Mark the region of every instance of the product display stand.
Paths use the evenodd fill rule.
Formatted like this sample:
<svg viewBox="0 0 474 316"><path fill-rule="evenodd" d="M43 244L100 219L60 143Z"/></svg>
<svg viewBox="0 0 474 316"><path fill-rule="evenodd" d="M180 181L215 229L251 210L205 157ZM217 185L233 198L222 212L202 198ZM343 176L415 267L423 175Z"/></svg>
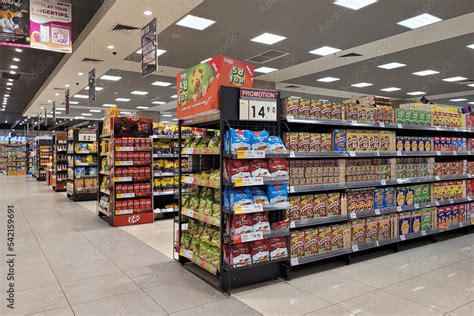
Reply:
<svg viewBox="0 0 474 316"><path fill-rule="evenodd" d="M48 165L49 166L51 162L52 154L52 138L35 138L35 151L36 151L35 155L36 161L35 160L36 170L35 174L37 181L46 181L46 175L49 169Z"/></svg>
<svg viewBox="0 0 474 316"><path fill-rule="evenodd" d="M154 221L153 209L152 172L153 163L152 156L152 144L151 140L152 130L152 121L147 119L139 119L128 117L110 117L110 135L104 133L100 134L101 141L99 181L100 185L97 208L98 214L112 226L121 226L137 224L150 223Z"/></svg>
<svg viewBox="0 0 474 316"><path fill-rule="evenodd" d="M55 135L54 161L53 164L53 183L52 188L57 192L66 191L67 177L67 132L57 132Z"/></svg>
<svg viewBox="0 0 474 316"><path fill-rule="evenodd" d="M7 151L7 173L9 176L16 175L26 175L27 171L27 143L25 137L9 137L9 143L4 145Z"/></svg>
<svg viewBox="0 0 474 316"><path fill-rule="evenodd" d="M74 201L84 201L95 200L97 196L98 186L98 159L97 136L97 131L89 129L81 129L73 128L67 131L67 162L68 166L67 173L67 196Z"/></svg>
<svg viewBox="0 0 474 316"><path fill-rule="evenodd" d="M183 125L207 129L207 147L199 150L193 147L193 139L183 144L181 134L179 138L179 148L183 147L178 156L179 166L184 157L191 156L189 175L179 168L180 182L178 186L179 196L179 241L176 249L179 254L179 260L186 268L214 286L226 292L241 286L281 277L288 277L289 270L285 262L288 257L288 242L289 230L286 218L288 177L249 176L250 174L234 177L226 171L233 166L255 164L271 165L270 158L286 161L289 153L280 147L280 152L252 149L239 151L223 144L228 144L226 138L233 128L248 130L250 134L264 130L278 138L280 127L277 114L274 120L266 121L261 120L247 121L239 120L239 88L221 87L220 93L221 113L179 122L179 131ZM235 192L250 192L256 192L245 205L237 205ZM272 197L271 190L279 187L281 202L267 203L259 199L267 200L266 192ZM276 98L273 107L274 111L279 111ZM210 145L219 144L218 150ZM198 144L203 140L197 139ZM230 200L233 205L226 203ZM242 228L247 224L247 229Z"/></svg>

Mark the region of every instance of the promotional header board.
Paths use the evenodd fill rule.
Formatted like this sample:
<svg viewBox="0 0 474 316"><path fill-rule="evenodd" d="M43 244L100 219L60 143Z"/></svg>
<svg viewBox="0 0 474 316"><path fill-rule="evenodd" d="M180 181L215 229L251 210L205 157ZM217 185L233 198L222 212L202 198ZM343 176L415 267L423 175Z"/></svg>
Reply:
<svg viewBox="0 0 474 316"><path fill-rule="evenodd" d="M72 53L72 8L71 3L54 0L30 0L30 47L64 53Z"/></svg>
<svg viewBox="0 0 474 316"><path fill-rule="evenodd" d="M220 86L229 86L243 88L251 88L253 84L254 66L225 56L218 56L205 63L201 63L190 68L177 75L177 117L180 119L189 119L194 117L212 114L220 111L218 96Z"/></svg>
<svg viewBox="0 0 474 316"><path fill-rule="evenodd" d="M30 0L0 0L0 45L14 46L19 47L30 47L30 7L29 9Z"/></svg>
<svg viewBox="0 0 474 316"><path fill-rule="evenodd" d="M156 18L155 18L141 29L141 44L142 58L141 62L142 68L142 76L145 76L157 70L157 54L156 50L157 48L156 29L157 25Z"/></svg>
<svg viewBox="0 0 474 316"><path fill-rule="evenodd" d="M89 103L93 103L96 99L96 75L95 68L94 68L89 72L88 77L88 88L89 86L88 95L88 101Z"/></svg>

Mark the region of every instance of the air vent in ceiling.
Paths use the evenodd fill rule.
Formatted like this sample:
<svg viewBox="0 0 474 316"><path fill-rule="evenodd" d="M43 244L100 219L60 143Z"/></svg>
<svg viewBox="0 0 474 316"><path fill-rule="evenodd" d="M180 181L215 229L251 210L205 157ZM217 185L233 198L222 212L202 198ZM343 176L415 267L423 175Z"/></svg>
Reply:
<svg viewBox="0 0 474 316"><path fill-rule="evenodd" d="M140 30L140 28L117 23L111 29L112 32L131 32L135 31Z"/></svg>
<svg viewBox="0 0 474 316"><path fill-rule="evenodd" d="M290 53L286 52L275 50L270 50L265 52L249 58L245 60L247 61L258 64L262 64L280 58L289 54Z"/></svg>
<svg viewBox="0 0 474 316"><path fill-rule="evenodd" d="M294 85L287 85L289 86L285 86L284 88L293 89L302 88L300 86Z"/></svg>
<svg viewBox="0 0 474 316"><path fill-rule="evenodd" d="M359 57L363 55L356 53L349 53L344 55L339 56L340 58L351 57Z"/></svg>
<svg viewBox="0 0 474 316"><path fill-rule="evenodd" d="M103 62L103 60L93 59L94 58L89 58L85 57L87 58L83 58L82 62L92 62L94 63Z"/></svg>

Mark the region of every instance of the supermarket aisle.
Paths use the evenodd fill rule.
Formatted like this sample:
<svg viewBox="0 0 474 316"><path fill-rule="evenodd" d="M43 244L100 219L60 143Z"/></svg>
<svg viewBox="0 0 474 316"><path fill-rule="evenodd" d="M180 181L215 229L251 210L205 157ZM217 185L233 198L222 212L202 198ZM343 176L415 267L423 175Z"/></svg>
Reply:
<svg viewBox="0 0 474 316"><path fill-rule="evenodd" d="M23 315L31 313L46 315L162 315L176 313L180 315L203 314L219 314L225 311L235 315L246 314L259 314L234 298L228 298L188 272L164 255L121 229L110 227L93 213L76 203L72 202L63 195L56 193L45 185L29 177L0 177L0 224L2 236L6 235L7 205L14 205L15 221L15 311L8 310L3 302L0 308L0 315ZM5 278L8 268L3 259L0 268L0 289L4 296L8 286ZM4 259L7 253L6 238L1 237L0 254ZM6 297L1 297L1 301L5 302Z"/></svg>

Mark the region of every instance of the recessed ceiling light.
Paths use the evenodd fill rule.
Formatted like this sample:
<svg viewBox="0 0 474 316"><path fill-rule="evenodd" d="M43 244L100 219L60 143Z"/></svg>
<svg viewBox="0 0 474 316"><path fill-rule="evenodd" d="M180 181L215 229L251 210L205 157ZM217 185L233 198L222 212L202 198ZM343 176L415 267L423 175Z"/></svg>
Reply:
<svg viewBox="0 0 474 316"><path fill-rule="evenodd" d="M251 41L265 44L270 45L274 44L283 40L287 38L285 37L265 32L265 33L251 39Z"/></svg>
<svg viewBox="0 0 474 316"><path fill-rule="evenodd" d="M387 87L389 88L384 88L380 90L383 91L390 92L397 91L401 90L401 88L395 87L394 87Z"/></svg>
<svg viewBox="0 0 474 316"><path fill-rule="evenodd" d="M9 82L13 82L13 79L9 78L8 80Z"/></svg>
<svg viewBox="0 0 474 316"><path fill-rule="evenodd" d="M473 87L474 87L474 84L469 84L466 86ZM8 88L7 87L7 89L8 89Z"/></svg>
<svg viewBox="0 0 474 316"><path fill-rule="evenodd" d="M62 114L62 112L60 111L56 111L55 114Z"/></svg>
<svg viewBox="0 0 474 316"><path fill-rule="evenodd" d="M120 114L125 115L130 115L131 113L132 112L125 111L121 111Z"/></svg>
<svg viewBox="0 0 474 316"><path fill-rule="evenodd" d="M105 88L101 87L97 87L96 85L95 90L97 91L101 91ZM89 86L87 86L83 89L88 90L89 90Z"/></svg>
<svg viewBox="0 0 474 316"><path fill-rule="evenodd" d="M163 114L160 116L167 117L171 117L174 115L168 114Z"/></svg>
<svg viewBox="0 0 474 316"><path fill-rule="evenodd" d="M76 116L75 119L85 119L85 117L81 116Z"/></svg>
<svg viewBox="0 0 474 316"><path fill-rule="evenodd" d="M379 0L335 0L333 3L336 5L342 6L353 10L358 10L372 4L377 2Z"/></svg>
<svg viewBox="0 0 474 316"><path fill-rule="evenodd" d="M51 103L52 101L53 100L48 100L48 103Z"/></svg>
<svg viewBox="0 0 474 316"><path fill-rule="evenodd" d="M16 72L14 71L10 71L10 74L16 74Z"/></svg>
<svg viewBox="0 0 474 316"><path fill-rule="evenodd" d="M177 25L194 29L199 30L203 30L215 23L216 21L204 18L191 15L188 14L183 18L175 24Z"/></svg>
<svg viewBox="0 0 474 316"><path fill-rule="evenodd" d="M65 87L68 88L71 86L69 84L65 84Z"/></svg>
<svg viewBox="0 0 474 316"><path fill-rule="evenodd" d="M45 108L43 106L39 108L41 109L41 110Z"/></svg>
<svg viewBox="0 0 474 316"><path fill-rule="evenodd" d="M413 91L415 92L410 92L406 94L408 95L422 95L426 94L426 92L418 91Z"/></svg>
<svg viewBox="0 0 474 316"><path fill-rule="evenodd" d="M69 101L69 103L75 105L75 104L79 104L79 102L75 101Z"/></svg>
<svg viewBox="0 0 474 316"><path fill-rule="evenodd" d="M78 72L78 75L81 76L83 75L83 72Z"/></svg>
<svg viewBox="0 0 474 316"><path fill-rule="evenodd" d="M5 88L9 91L12 89L9 87Z"/></svg>
<svg viewBox="0 0 474 316"><path fill-rule="evenodd" d="M404 20L397 23L398 24L405 27L412 29L420 28L421 27L441 21L443 20L427 13L423 13L423 14Z"/></svg>
<svg viewBox="0 0 474 316"><path fill-rule="evenodd" d="M377 66L378 68L389 69L389 70L392 69L398 68L406 66L406 64L404 64L396 62L393 62L389 63Z"/></svg>
<svg viewBox="0 0 474 316"><path fill-rule="evenodd" d="M59 96L59 93L55 93L55 96Z"/></svg>
<svg viewBox="0 0 474 316"><path fill-rule="evenodd" d="M115 101L122 102L128 102L131 100L128 98L116 98Z"/></svg>
<svg viewBox="0 0 474 316"><path fill-rule="evenodd" d="M77 94L73 96L76 98L87 99L88 97L88 95L85 95Z"/></svg>
<svg viewBox="0 0 474 316"><path fill-rule="evenodd" d="M317 81L322 82L332 82L340 80L340 78L330 77L326 77L318 79L317 80Z"/></svg>
<svg viewBox="0 0 474 316"><path fill-rule="evenodd" d="M474 105L474 102L468 102L468 104L473 105Z"/></svg>
<svg viewBox="0 0 474 316"><path fill-rule="evenodd" d="M157 57L167 52L166 50L160 49L156 49L156 55Z"/></svg>
<svg viewBox="0 0 474 316"><path fill-rule="evenodd" d="M146 95L150 92L143 91L139 91L135 90L136 91L132 91L131 94L136 95Z"/></svg>
<svg viewBox="0 0 474 316"><path fill-rule="evenodd" d="M18 69L18 66L16 65L10 65L10 68L13 69Z"/></svg>
<svg viewBox="0 0 474 316"><path fill-rule="evenodd" d="M424 76L436 74L440 73L438 71L430 70L425 70L423 71L415 72L412 74L419 76Z"/></svg>
<svg viewBox="0 0 474 316"><path fill-rule="evenodd" d="M266 67L261 67L259 68L258 68L254 70L255 72L264 73L269 73L277 70L276 68Z"/></svg>
<svg viewBox="0 0 474 316"><path fill-rule="evenodd" d="M460 76L456 76L454 77L453 77L442 79L444 81L449 82L453 82L467 80L467 78Z"/></svg>
<svg viewBox="0 0 474 316"><path fill-rule="evenodd" d="M82 116L92 116L92 114L88 113L81 113Z"/></svg>
<svg viewBox="0 0 474 316"><path fill-rule="evenodd" d="M177 97L176 93L175 95L172 95L171 98L176 99Z"/></svg>
<svg viewBox="0 0 474 316"><path fill-rule="evenodd" d="M374 84L371 83L362 82L360 83L353 84L350 86L360 88L371 86Z"/></svg>
<svg viewBox="0 0 474 316"><path fill-rule="evenodd" d="M474 49L474 44L470 44L470 45L465 46L469 48L471 49Z"/></svg>
<svg viewBox="0 0 474 316"><path fill-rule="evenodd" d="M144 15L147 15L148 16L152 14L152 11L146 10L145 12L144 10Z"/></svg>
<svg viewBox="0 0 474 316"><path fill-rule="evenodd" d="M161 105L166 104L166 102L160 101L153 101L152 104L156 104Z"/></svg>
<svg viewBox="0 0 474 316"><path fill-rule="evenodd" d="M101 111L102 110L95 109L91 109L90 112L96 113L100 113Z"/></svg>
<svg viewBox="0 0 474 316"><path fill-rule="evenodd" d="M160 81L156 81L152 83L152 85L157 86L161 86L166 87L171 85L171 83L167 82Z"/></svg>
<svg viewBox="0 0 474 316"><path fill-rule="evenodd" d="M9 97L11 95L9 94L5 94L4 97Z"/></svg>
<svg viewBox="0 0 474 316"><path fill-rule="evenodd" d="M101 106L106 107L111 107L115 105L113 104L104 104Z"/></svg>
<svg viewBox="0 0 474 316"><path fill-rule="evenodd" d="M454 99L450 99L450 101L454 102L458 102L467 101L467 99L465 98L458 98Z"/></svg>
<svg viewBox="0 0 474 316"><path fill-rule="evenodd" d="M114 49L115 48L114 45L109 45L108 44L107 49Z"/></svg>
<svg viewBox="0 0 474 316"><path fill-rule="evenodd" d="M336 53L337 52L342 51L339 49L327 46L323 46L323 47L310 51L309 52L309 53L317 55L324 56Z"/></svg>
<svg viewBox="0 0 474 316"><path fill-rule="evenodd" d="M64 111L66 109L64 108L56 108L56 110L60 111Z"/></svg>
<svg viewBox="0 0 474 316"><path fill-rule="evenodd" d="M123 77L118 76L108 75L103 75L98 79L113 81L117 81L121 79Z"/></svg>
<svg viewBox="0 0 474 316"><path fill-rule="evenodd" d="M16 48L15 51L21 53L23 50L19 48Z"/></svg>
<svg viewBox="0 0 474 316"><path fill-rule="evenodd" d="M20 59L15 57L14 59L13 57L13 61L18 62L20 61Z"/></svg>
<svg viewBox="0 0 474 316"><path fill-rule="evenodd" d="M144 106L138 106L135 108L140 109L147 109L150 107Z"/></svg>
<svg viewBox="0 0 474 316"><path fill-rule="evenodd" d="M164 123L171 123L169 121L165 120L160 122Z"/></svg>

